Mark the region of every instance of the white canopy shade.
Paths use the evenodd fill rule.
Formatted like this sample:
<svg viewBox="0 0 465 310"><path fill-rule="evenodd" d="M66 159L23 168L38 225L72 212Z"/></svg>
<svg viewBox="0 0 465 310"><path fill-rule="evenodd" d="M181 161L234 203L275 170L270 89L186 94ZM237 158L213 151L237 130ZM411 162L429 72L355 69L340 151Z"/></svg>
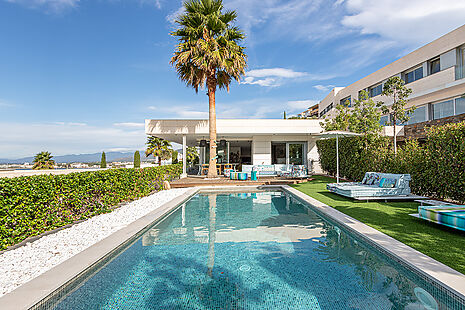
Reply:
<svg viewBox="0 0 465 310"><path fill-rule="evenodd" d="M339 159L338 142L339 136L345 137L354 136L359 136L362 134L346 131L341 131L336 130L332 131L325 131L319 134L321 136L325 138L336 138L336 154L337 174L337 183L339 183L339 178L340 180L339 173Z"/></svg>

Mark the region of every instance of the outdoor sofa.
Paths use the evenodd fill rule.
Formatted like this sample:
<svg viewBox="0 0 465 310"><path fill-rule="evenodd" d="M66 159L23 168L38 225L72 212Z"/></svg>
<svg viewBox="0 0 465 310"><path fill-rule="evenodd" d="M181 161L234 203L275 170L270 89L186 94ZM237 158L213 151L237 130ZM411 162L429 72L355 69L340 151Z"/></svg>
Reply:
<svg viewBox="0 0 465 310"><path fill-rule="evenodd" d="M393 174L373 172L367 172L361 182L355 182L333 183L327 184L327 189L332 192L349 198L362 199L394 197L406 197L410 195L411 191L410 192L409 182L411 178L410 174Z"/></svg>
<svg viewBox="0 0 465 310"><path fill-rule="evenodd" d="M301 178L308 177L307 168L305 165L295 165L277 164L272 165L243 165L241 171L249 174L253 171L257 172L258 176L281 176L295 178Z"/></svg>
<svg viewBox="0 0 465 310"><path fill-rule="evenodd" d="M465 231L465 206L455 205L443 205L439 206L418 206L418 217L425 220L433 222L460 230Z"/></svg>

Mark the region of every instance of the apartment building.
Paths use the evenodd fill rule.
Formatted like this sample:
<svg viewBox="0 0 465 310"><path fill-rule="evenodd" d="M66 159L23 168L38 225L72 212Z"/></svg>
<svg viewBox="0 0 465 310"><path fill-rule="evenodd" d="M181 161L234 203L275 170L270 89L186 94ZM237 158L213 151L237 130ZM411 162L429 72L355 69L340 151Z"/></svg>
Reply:
<svg viewBox="0 0 465 310"><path fill-rule="evenodd" d="M424 128L436 124L444 124L450 122L457 122L465 120L465 25L464 25L386 66L346 87L335 88L319 103L319 118L330 117L335 113L334 107L340 104L353 104L353 100L359 98L360 93L363 89L376 101L382 101L387 105L392 104L392 100L382 96L383 85L388 78L395 76L401 77L412 91L407 107L415 106L416 109L410 120L404 127L404 137L424 138ZM390 116L385 114L381 119L382 125L386 123Z"/></svg>
<svg viewBox="0 0 465 310"><path fill-rule="evenodd" d="M319 116L319 104L316 104L310 107L306 110L298 114L299 117L304 118L318 118Z"/></svg>

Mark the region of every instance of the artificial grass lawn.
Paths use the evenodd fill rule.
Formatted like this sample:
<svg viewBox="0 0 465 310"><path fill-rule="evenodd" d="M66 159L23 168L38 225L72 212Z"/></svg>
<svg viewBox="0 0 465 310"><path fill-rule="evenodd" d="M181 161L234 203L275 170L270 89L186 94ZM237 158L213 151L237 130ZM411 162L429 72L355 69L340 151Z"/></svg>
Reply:
<svg viewBox="0 0 465 310"><path fill-rule="evenodd" d="M457 230L429 222L408 215L417 212L418 203L401 201L399 202L369 202L357 201L334 194L326 190L326 184L336 182L333 178L321 176L315 176L313 181L308 182L295 185L293 187L310 196L368 225L439 261L464 274L465 274L465 233L461 232Z"/></svg>

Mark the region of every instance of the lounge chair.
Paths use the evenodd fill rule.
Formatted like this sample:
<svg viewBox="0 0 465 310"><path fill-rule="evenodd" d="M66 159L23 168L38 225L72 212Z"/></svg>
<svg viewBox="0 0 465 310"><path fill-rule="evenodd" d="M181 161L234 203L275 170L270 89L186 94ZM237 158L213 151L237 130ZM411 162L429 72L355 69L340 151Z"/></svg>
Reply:
<svg viewBox="0 0 465 310"><path fill-rule="evenodd" d="M409 184L411 178L410 174L394 174L371 172L367 172L361 182L331 183L326 185L328 190L335 193L346 197L358 199L366 199L403 198L409 197L414 198L420 197L411 195Z"/></svg>
<svg viewBox="0 0 465 310"><path fill-rule="evenodd" d="M460 230L465 231L465 206L455 205L449 205L445 206L444 205L440 206L418 206L418 217L425 220L450 227Z"/></svg>

